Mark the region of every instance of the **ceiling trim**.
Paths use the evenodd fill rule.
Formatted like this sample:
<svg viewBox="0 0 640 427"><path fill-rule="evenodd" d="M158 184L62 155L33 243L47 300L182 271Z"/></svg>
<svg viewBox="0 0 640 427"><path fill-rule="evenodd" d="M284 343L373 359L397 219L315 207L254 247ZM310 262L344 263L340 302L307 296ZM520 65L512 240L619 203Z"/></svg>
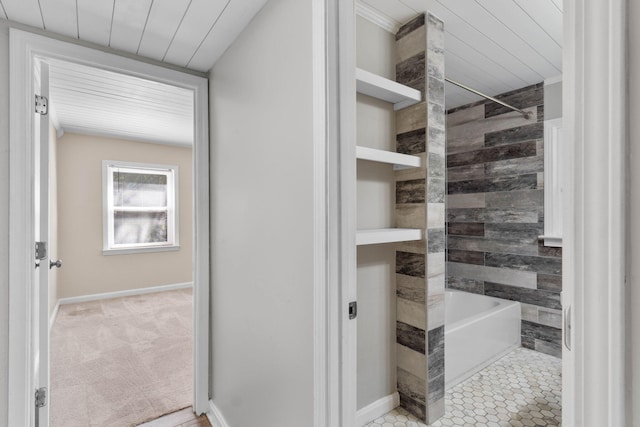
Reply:
<svg viewBox="0 0 640 427"><path fill-rule="evenodd" d="M383 14L376 9L360 1L356 1L356 14L389 32L395 35L400 28L401 24L395 20Z"/></svg>
<svg viewBox="0 0 640 427"><path fill-rule="evenodd" d="M189 143L184 143L179 141L163 140L159 139L153 140L145 136L139 136L131 133L116 135L112 132L98 129L81 127L82 126L64 126L64 133L69 133L83 135L94 136L118 140L154 144L161 145L176 146L184 148L193 148L193 144Z"/></svg>

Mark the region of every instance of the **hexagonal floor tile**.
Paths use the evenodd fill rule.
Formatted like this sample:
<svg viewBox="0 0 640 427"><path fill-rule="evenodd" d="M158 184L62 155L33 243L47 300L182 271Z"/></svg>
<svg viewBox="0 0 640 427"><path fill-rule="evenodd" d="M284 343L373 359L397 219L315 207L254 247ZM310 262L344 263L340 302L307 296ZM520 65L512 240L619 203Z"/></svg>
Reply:
<svg viewBox="0 0 640 427"><path fill-rule="evenodd" d="M561 425L561 360L551 356L520 347L445 393L445 415L429 427L461 427L470 426L515 427L526 426L537 427ZM402 408L396 409L366 425L365 427L391 426L396 427L428 427Z"/></svg>

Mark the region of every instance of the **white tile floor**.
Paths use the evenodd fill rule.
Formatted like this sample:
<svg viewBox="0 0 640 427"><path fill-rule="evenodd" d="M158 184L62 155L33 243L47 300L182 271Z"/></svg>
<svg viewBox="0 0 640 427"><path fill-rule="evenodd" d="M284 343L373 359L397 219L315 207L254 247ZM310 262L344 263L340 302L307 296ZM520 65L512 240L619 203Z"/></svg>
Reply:
<svg viewBox="0 0 640 427"><path fill-rule="evenodd" d="M561 359L523 348L519 348L465 381L448 390L445 395L446 414L430 427L516 427L561 426ZM426 426L400 407L386 415L370 423L365 427L424 427Z"/></svg>

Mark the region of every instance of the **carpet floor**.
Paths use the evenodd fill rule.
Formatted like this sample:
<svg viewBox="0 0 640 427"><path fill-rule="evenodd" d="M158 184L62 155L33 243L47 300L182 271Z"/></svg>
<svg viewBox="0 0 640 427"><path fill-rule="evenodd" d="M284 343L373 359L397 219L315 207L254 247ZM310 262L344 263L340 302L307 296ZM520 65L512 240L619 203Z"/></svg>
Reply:
<svg viewBox="0 0 640 427"><path fill-rule="evenodd" d="M188 289L64 305L60 306L51 334L51 427L130 427L192 405L193 381L193 360L192 291Z"/></svg>

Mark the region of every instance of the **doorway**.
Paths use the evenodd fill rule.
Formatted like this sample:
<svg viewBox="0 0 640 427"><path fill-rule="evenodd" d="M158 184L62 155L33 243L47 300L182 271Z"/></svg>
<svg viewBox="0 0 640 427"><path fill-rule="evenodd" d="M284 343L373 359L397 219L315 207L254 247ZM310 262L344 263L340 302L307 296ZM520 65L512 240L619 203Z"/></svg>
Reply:
<svg viewBox="0 0 640 427"><path fill-rule="evenodd" d="M44 57L39 68L48 67L49 83L48 105L49 199L48 249L53 268L49 269L50 345L50 418L52 426L102 424L129 425L138 423L193 405L193 298L192 294L193 184L193 95L191 91L109 71Z"/></svg>
<svg viewBox="0 0 640 427"><path fill-rule="evenodd" d="M48 306L35 301L39 291L32 286L17 286L18 283L34 284L33 259L34 224L36 217L32 201L35 197L34 188L36 142L33 136L33 117L31 101L36 91L32 76L36 62L42 58L69 62L111 71L185 89L193 93L194 143L192 159L194 191L193 232L193 339L193 405L196 413L201 414L208 410L209 356L209 276L208 159L208 128L207 83L205 78L180 72L12 29L11 34L12 61L11 76L11 105L14 112L11 129L11 165L11 195L20 195L13 198L11 209L11 229L13 233L10 237L11 256L10 291L10 379L9 425L34 425L39 411L35 411L34 390L49 386L49 375L39 375L39 366L48 363L49 351L37 352L40 337L47 335ZM48 419L40 419L40 426L48 425Z"/></svg>

